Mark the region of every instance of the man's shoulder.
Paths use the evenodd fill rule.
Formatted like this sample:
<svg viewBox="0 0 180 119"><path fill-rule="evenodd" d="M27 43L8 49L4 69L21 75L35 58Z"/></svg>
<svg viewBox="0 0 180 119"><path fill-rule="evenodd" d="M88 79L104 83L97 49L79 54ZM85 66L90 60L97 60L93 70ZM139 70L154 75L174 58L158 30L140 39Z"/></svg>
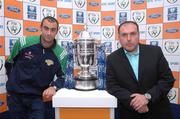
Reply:
<svg viewBox="0 0 180 119"><path fill-rule="evenodd" d="M149 45L145 44L141 44L140 46L141 48L147 50L145 49L150 50L157 50L161 49L160 46Z"/></svg>
<svg viewBox="0 0 180 119"><path fill-rule="evenodd" d="M40 36L23 36L25 37L21 37L19 40L22 48L28 47L33 45L36 44L40 43Z"/></svg>

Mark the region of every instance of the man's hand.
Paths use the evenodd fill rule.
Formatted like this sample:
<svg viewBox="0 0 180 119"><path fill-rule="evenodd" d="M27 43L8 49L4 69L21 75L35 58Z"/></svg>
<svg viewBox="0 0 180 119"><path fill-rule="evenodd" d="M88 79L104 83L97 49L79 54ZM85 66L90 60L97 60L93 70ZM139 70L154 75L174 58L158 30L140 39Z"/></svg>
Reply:
<svg viewBox="0 0 180 119"><path fill-rule="evenodd" d="M54 94L55 96L56 90L53 86L52 86L43 91L43 98L49 98L53 96Z"/></svg>
<svg viewBox="0 0 180 119"><path fill-rule="evenodd" d="M143 111L145 107L147 107L148 102L149 102L143 94L133 93L135 94L133 94L129 97L133 98L130 103L130 106L132 106L134 110L135 108L136 111L140 110L141 113L141 107Z"/></svg>
<svg viewBox="0 0 180 119"><path fill-rule="evenodd" d="M149 111L149 109L147 105L142 106L138 111L137 109L138 113L145 113Z"/></svg>

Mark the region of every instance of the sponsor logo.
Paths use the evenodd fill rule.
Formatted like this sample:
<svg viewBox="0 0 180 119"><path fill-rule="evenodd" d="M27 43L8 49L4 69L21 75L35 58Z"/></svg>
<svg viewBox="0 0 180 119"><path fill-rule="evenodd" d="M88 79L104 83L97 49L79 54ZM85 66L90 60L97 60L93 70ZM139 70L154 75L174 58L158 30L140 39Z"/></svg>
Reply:
<svg viewBox="0 0 180 119"><path fill-rule="evenodd" d="M80 8L84 7L85 4L85 0L74 0L75 4L78 8Z"/></svg>
<svg viewBox="0 0 180 119"><path fill-rule="evenodd" d="M133 12L132 16L134 21L138 23L140 23L144 20L145 16L145 12L143 11L137 11Z"/></svg>
<svg viewBox="0 0 180 119"><path fill-rule="evenodd" d="M93 7L99 6L99 3L97 2L89 2L90 7L91 6L95 6Z"/></svg>
<svg viewBox="0 0 180 119"><path fill-rule="evenodd" d="M134 0L133 4L143 4L144 2L144 0Z"/></svg>
<svg viewBox="0 0 180 119"><path fill-rule="evenodd" d="M59 34L64 38L67 38L71 33L71 27L69 26L60 26L59 30Z"/></svg>
<svg viewBox="0 0 180 119"><path fill-rule="evenodd" d="M31 32L37 32L39 30L35 27L28 27L27 26L26 31Z"/></svg>
<svg viewBox="0 0 180 119"><path fill-rule="evenodd" d="M9 49L11 54L11 52L13 47L16 41L17 40L11 39L9 39Z"/></svg>
<svg viewBox="0 0 180 119"><path fill-rule="evenodd" d="M31 60L34 56L31 51L26 52L24 53L24 57Z"/></svg>
<svg viewBox="0 0 180 119"><path fill-rule="evenodd" d="M111 38L113 36L114 32L113 28L109 27L105 27L104 29L103 27L103 36L106 38Z"/></svg>
<svg viewBox="0 0 180 119"><path fill-rule="evenodd" d="M20 9L14 6L9 6L7 7L8 11L19 13L20 11Z"/></svg>
<svg viewBox="0 0 180 119"><path fill-rule="evenodd" d="M150 45L157 46L158 46L159 42L157 41L150 41Z"/></svg>
<svg viewBox="0 0 180 119"><path fill-rule="evenodd" d="M18 21L10 20L8 21L7 22L7 28L9 32L13 35L17 35L21 30L21 25Z"/></svg>
<svg viewBox="0 0 180 119"><path fill-rule="evenodd" d="M178 1L176 0L167 0L168 3L173 4Z"/></svg>
<svg viewBox="0 0 180 119"><path fill-rule="evenodd" d="M160 17L161 15L162 14L154 13L152 14L151 15L150 13L149 18L151 18L155 19Z"/></svg>
<svg viewBox="0 0 180 119"><path fill-rule="evenodd" d="M170 7L172 8L168 8L168 21L178 20L177 19L177 11L178 13L177 7Z"/></svg>
<svg viewBox="0 0 180 119"><path fill-rule="evenodd" d="M177 94L176 90L173 90L171 89L168 94L167 96L170 101L174 100L177 96Z"/></svg>
<svg viewBox="0 0 180 119"><path fill-rule="evenodd" d="M127 12L120 12L119 15L119 24L123 23L123 22L127 21Z"/></svg>
<svg viewBox="0 0 180 119"><path fill-rule="evenodd" d="M88 16L89 21L93 24L96 24L99 20L99 16L100 18L99 14L91 13L89 13Z"/></svg>
<svg viewBox="0 0 180 119"><path fill-rule="evenodd" d="M54 17L55 17L55 10L53 9L45 8L44 7L42 11L43 17L49 16Z"/></svg>
<svg viewBox="0 0 180 119"><path fill-rule="evenodd" d="M76 14L76 22L79 23L84 23L84 13L81 11L77 11Z"/></svg>
<svg viewBox="0 0 180 119"><path fill-rule="evenodd" d="M117 0L117 5L122 9L128 8L127 7L129 4L129 0Z"/></svg>
<svg viewBox="0 0 180 119"><path fill-rule="evenodd" d="M27 8L27 18L30 19L37 19L37 10L36 6L28 5Z"/></svg>
<svg viewBox="0 0 180 119"><path fill-rule="evenodd" d="M67 19L71 17L70 15L66 14L59 14L59 18L60 17L64 19Z"/></svg>
<svg viewBox="0 0 180 119"><path fill-rule="evenodd" d="M179 32L179 29L177 28L169 28L165 30L165 32L170 33L174 33Z"/></svg>
<svg viewBox="0 0 180 119"><path fill-rule="evenodd" d="M156 38L158 35L159 37L159 35L161 32L161 26L149 26L148 28L148 32L151 37Z"/></svg>
<svg viewBox="0 0 180 119"><path fill-rule="evenodd" d="M178 41L174 42L176 41L166 41L164 44L165 50L169 53L173 53L177 51L179 47L179 42Z"/></svg>
<svg viewBox="0 0 180 119"><path fill-rule="evenodd" d="M28 0L31 2L35 2L37 0Z"/></svg>
<svg viewBox="0 0 180 119"><path fill-rule="evenodd" d="M106 16L102 19L105 21L112 21L113 19L113 17L111 16Z"/></svg>

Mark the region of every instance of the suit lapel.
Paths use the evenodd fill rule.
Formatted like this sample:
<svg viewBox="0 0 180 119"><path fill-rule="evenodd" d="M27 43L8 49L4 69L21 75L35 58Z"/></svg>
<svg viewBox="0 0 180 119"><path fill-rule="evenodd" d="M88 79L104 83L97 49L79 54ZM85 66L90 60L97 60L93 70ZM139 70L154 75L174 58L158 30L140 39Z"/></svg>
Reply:
<svg viewBox="0 0 180 119"><path fill-rule="evenodd" d="M139 45L139 64L138 68L139 72L138 70L138 77L140 85L142 82L143 69L145 61L144 60L144 53L145 55L144 50L142 45Z"/></svg>
<svg viewBox="0 0 180 119"><path fill-rule="evenodd" d="M137 80L135 76L134 72L130 63L127 57L124 52L123 48L121 48L119 49L120 55L117 55L121 57L119 58L123 60L121 62L123 63L121 63L126 71L127 71L130 76L132 76L133 80L135 80L137 83Z"/></svg>

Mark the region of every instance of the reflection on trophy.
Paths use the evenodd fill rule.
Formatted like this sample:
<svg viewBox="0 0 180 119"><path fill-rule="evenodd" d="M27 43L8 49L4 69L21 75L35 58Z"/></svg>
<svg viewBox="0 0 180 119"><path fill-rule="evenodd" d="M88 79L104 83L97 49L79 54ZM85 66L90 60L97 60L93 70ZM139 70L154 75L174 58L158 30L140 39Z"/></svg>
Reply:
<svg viewBox="0 0 180 119"><path fill-rule="evenodd" d="M97 56L96 52L97 50L97 46L95 42L95 39L91 38L90 33L85 30L86 31L82 31L79 36L79 39L76 39L76 46L75 50L76 50L75 56L76 60L75 61L78 66L80 66L80 71L78 73L77 77L75 79L75 89L79 90L83 90L85 91L89 90L93 90L97 88L98 83L98 79L97 79L96 75L91 69L97 65Z"/></svg>

